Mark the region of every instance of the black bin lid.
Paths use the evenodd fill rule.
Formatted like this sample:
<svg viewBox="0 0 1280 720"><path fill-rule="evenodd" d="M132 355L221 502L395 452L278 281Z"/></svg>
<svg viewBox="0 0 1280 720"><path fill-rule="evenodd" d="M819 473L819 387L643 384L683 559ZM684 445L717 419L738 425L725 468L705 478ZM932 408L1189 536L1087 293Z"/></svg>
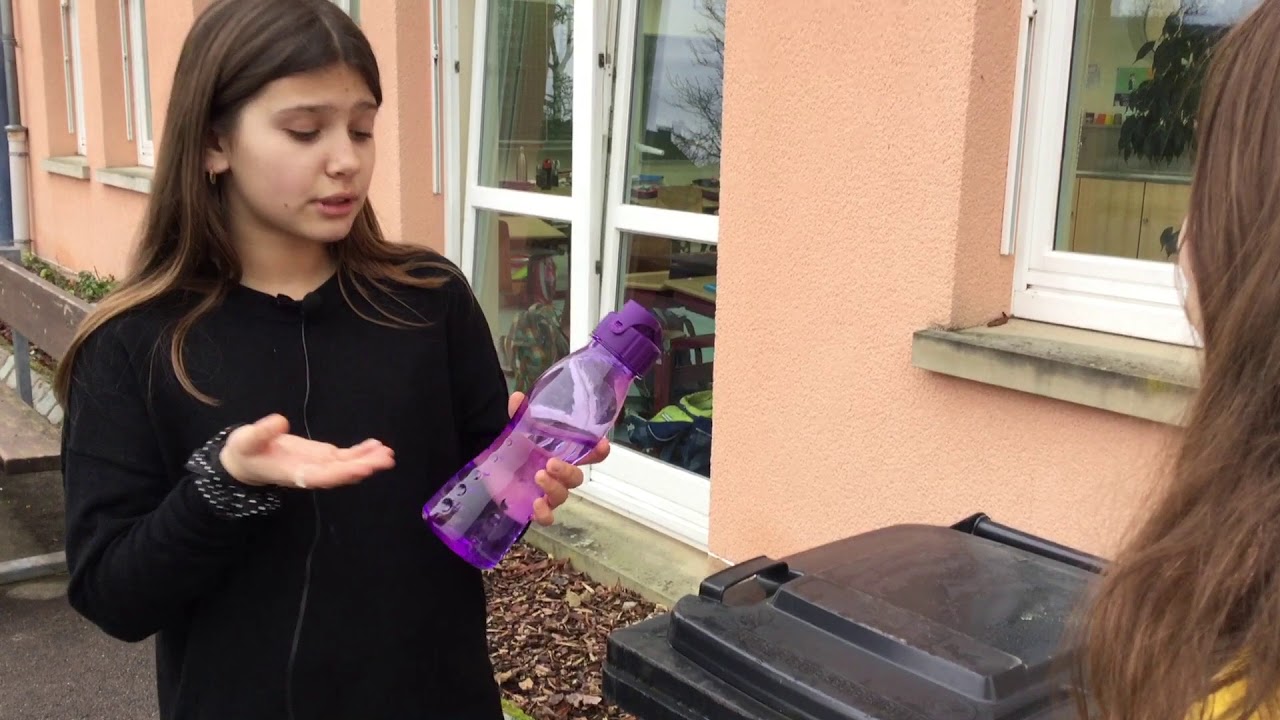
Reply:
<svg viewBox="0 0 1280 720"><path fill-rule="evenodd" d="M1034 717L1060 703L1069 675L1061 643L1065 626L1094 574L1058 561L942 526L900 525L860 535L795 556L789 565L761 558L709 577L698 595L683 598L673 608L667 628L667 642L676 655L758 703L786 717L819 720L902 718L997 720ZM747 578L764 597L735 602L732 595L748 587L725 588Z"/></svg>

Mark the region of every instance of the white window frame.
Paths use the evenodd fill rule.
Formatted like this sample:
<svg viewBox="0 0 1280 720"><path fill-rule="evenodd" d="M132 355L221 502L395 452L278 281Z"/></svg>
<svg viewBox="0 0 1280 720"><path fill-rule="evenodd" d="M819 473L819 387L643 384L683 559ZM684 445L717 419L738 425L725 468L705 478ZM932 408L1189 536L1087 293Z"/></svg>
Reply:
<svg viewBox="0 0 1280 720"><path fill-rule="evenodd" d="M150 121L153 117L149 86L149 60L145 0L121 0L120 13L125 91L126 125L128 139L135 143L139 166L154 167L155 162L154 139L154 129Z"/></svg>
<svg viewBox="0 0 1280 720"><path fill-rule="evenodd" d="M603 121L600 116L605 94L602 70L595 63L603 45L604 28L598 26L607 17L607 10L591 0L575 0L573 24L574 43L572 112L574 117L572 147L574 162L571 196L547 196L536 193L483 185L480 180L480 150L483 138L484 106L488 80L486 70L489 0L476 0L466 196L464 205L461 265L471 284L477 281L475 270L483 262L477 251L488 252L487 248L477 248L476 239L478 212L502 212L570 223L570 291L573 296L570 309L570 342L575 348L588 342L599 298L593 265L599 258L598 234L592 231L603 224L603 188L597 180L603 173Z"/></svg>
<svg viewBox="0 0 1280 720"><path fill-rule="evenodd" d="M1176 264L1053 250L1058 214L1076 24L1095 0L1024 0L1024 22L1020 43L1026 75L1024 83L1020 68L1015 99L1005 223L1005 252L1012 244L1016 255L1012 310L1016 317L1183 345L1194 345L1194 335L1184 309Z"/></svg>
<svg viewBox="0 0 1280 720"><path fill-rule="evenodd" d="M631 204L628 200L630 175L639 169L627 167L633 156L632 147L641 140L632 136L638 126L632 114L634 109L636 44L641 0L625 0L619 8L612 124L612 149L609 159L599 317L616 308L623 265L624 234L654 236L718 246L719 216ZM710 502L710 478L669 464L626 447L616 446L592 476L593 483L583 486L582 493L643 523L672 534L702 549L708 546Z"/></svg>
<svg viewBox="0 0 1280 720"><path fill-rule="evenodd" d="M570 246L570 347L582 347L600 316L614 307L621 261L621 234L633 232L710 243L718 239L719 217L624 204L626 156L618 147L629 138L634 39L638 0L622 0L616 12L612 2L574 1L573 111L573 176L571 196L552 196L480 184L486 78L489 0L477 0L476 8L466 190L460 264L473 285L489 248L476 245L479 212L503 212L571 222ZM709 479L624 447L615 447L606 462L583 469L589 480L578 492L620 513L700 548L708 545ZM615 151L609 155L609 181L605 182L610 97ZM616 36L617 52L609 51Z"/></svg>
<svg viewBox="0 0 1280 720"><path fill-rule="evenodd" d="M63 65L67 113L68 133L76 136L76 154L83 156L87 155L87 140L86 121L84 115L84 86L79 24L78 0L60 0L60 24L63 53Z"/></svg>
<svg viewBox="0 0 1280 720"><path fill-rule="evenodd" d="M438 60L432 74L433 94L440 97L442 136L435 145L435 152L442 157L445 205L444 228L445 232L444 251L446 257L456 264L462 265L462 203L464 196L462 169L461 87L459 77L463 63L470 63L472 58L462 58L460 52L460 9L458 0L439 0L439 28L436 34L439 44ZM436 83L441 84L439 89L433 88Z"/></svg>

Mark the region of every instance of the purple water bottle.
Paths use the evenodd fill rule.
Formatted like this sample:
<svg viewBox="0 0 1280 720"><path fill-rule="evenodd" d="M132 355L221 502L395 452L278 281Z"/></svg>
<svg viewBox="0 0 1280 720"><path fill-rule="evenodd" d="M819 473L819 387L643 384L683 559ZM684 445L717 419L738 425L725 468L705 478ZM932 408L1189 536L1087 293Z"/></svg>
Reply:
<svg viewBox="0 0 1280 720"><path fill-rule="evenodd" d="M540 376L502 434L490 446L453 476L424 506L423 515L429 526L456 554L480 569L495 567L525 529L532 516L534 501L543 494L533 478L554 457L574 464L589 454L616 422L633 381L651 368L660 354L661 328L655 316L632 300L619 311L606 316L593 333L591 343L561 359Z"/></svg>

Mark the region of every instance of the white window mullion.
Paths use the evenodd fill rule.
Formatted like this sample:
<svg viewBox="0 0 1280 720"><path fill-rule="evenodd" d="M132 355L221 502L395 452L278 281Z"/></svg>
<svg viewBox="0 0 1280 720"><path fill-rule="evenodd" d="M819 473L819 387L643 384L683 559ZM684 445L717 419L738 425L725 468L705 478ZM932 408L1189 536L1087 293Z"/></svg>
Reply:
<svg viewBox="0 0 1280 720"><path fill-rule="evenodd" d="M126 137L130 142L135 140L133 108L134 104L135 90L133 82L133 68L134 64L132 54L133 37L132 32L132 0L120 0L119 7L120 28L121 32L122 67L125 101L124 105Z"/></svg>
<svg viewBox="0 0 1280 720"><path fill-rule="evenodd" d="M74 55L71 31L71 15L70 0L62 0L60 7L60 25L62 44L63 58L64 87L67 115L67 128L69 133L76 133L77 129L76 117L77 113L77 104L75 100L74 63Z"/></svg>
<svg viewBox="0 0 1280 720"><path fill-rule="evenodd" d="M462 200L465 195L464 185L466 181L461 172L461 154L465 149L462 142L461 113L460 69L463 61L458 52L460 37L458 0L441 0L441 62L439 76L443 89L443 129L442 152L444 159L444 190L446 205L444 224L445 237L444 248L446 257L458 264L462 264Z"/></svg>
<svg viewBox="0 0 1280 720"><path fill-rule="evenodd" d="M489 210L542 217L556 220L575 221L575 205L573 197L561 196L550 196L510 189L476 186L469 193L469 202L472 210Z"/></svg>
<svg viewBox="0 0 1280 720"><path fill-rule="evenodd" d="M678 240L685 240L708 244L718 243L719 217L712 215L701 215L683 211L627 204L614 207L613 230L617 232L653 234Z"/></svg>
<svg viewBox="0 0 1280 720"><path fill-rule="evenodd" d="M601 257L598 229L602 226L605 163L602 151L604 132L600 118L600 109L605 101L604 74L597 61L604 50L603 36L607 27L607 16L598 10L602 4L589 0L574 2L572 76L574 80L572 94L573 131L572 136L574 162L572 192L574 207L570 253L573 260L570 266L570 286L575 297L570 307L570 344L575 347L586 344L595 321L600 294L596 263Z"/></svg>
<svg viewBox="0 0 1280 720"><path fill-rule="evenodd" d="M431 99L432 195L440 195L442 190L441 113L441 69L440 12L438 0L427 0L429 4L429 36L431 56L431 80L430 87Z"/></svg>
<svg viewBox="0 0 1280 720"><path fill-rule="evenodd" d="M68 132L76 136L76 150L79 155L87 155L87 142L86 123L84 115L84 87L79 25L78 0L61 0L61 10L64 75L68 113Z"/></svg>
<svg viewBox="0 0 1280 720"><path fill-rule="evenodd" d="M477 268L482 260L477 235L476 192L479 187L479 162L482 137L484 97L486 92L487 72L485 63L487 48L488 2L484 0L475 0L473 38L472 79L470 97L469 124L466 173L466 191L463 216L463 238L460 256L463 273L474 287L478 283Z"/></svg>
<svg viewBox="0 0 1280 720"><path fill-rule="evenodd" d="M130 28L130 55L132 70L134 133L139 163L145 166L153 166L155 161L154 150L153 110L151 104L149 65L149 45L147 35L146 0L128 0L130 8L129 24Z"/></svg>

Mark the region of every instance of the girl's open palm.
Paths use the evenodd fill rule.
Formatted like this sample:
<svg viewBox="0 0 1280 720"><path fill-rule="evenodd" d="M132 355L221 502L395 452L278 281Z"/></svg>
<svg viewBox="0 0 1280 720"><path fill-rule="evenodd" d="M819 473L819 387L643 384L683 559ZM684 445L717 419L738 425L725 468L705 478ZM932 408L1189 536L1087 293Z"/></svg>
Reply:
<svg viewBox="0 0 1280 720"><path fill-rule="evenodd" d="M249 485L271 485L306 488L327 488L357 483L375 472L394 467L394 452L379 441L370 439L352 447L342 448L290 434L287 418L274 413L252 424L239 427L228 436L220 455L221 464L236 480Z"/></svg>

